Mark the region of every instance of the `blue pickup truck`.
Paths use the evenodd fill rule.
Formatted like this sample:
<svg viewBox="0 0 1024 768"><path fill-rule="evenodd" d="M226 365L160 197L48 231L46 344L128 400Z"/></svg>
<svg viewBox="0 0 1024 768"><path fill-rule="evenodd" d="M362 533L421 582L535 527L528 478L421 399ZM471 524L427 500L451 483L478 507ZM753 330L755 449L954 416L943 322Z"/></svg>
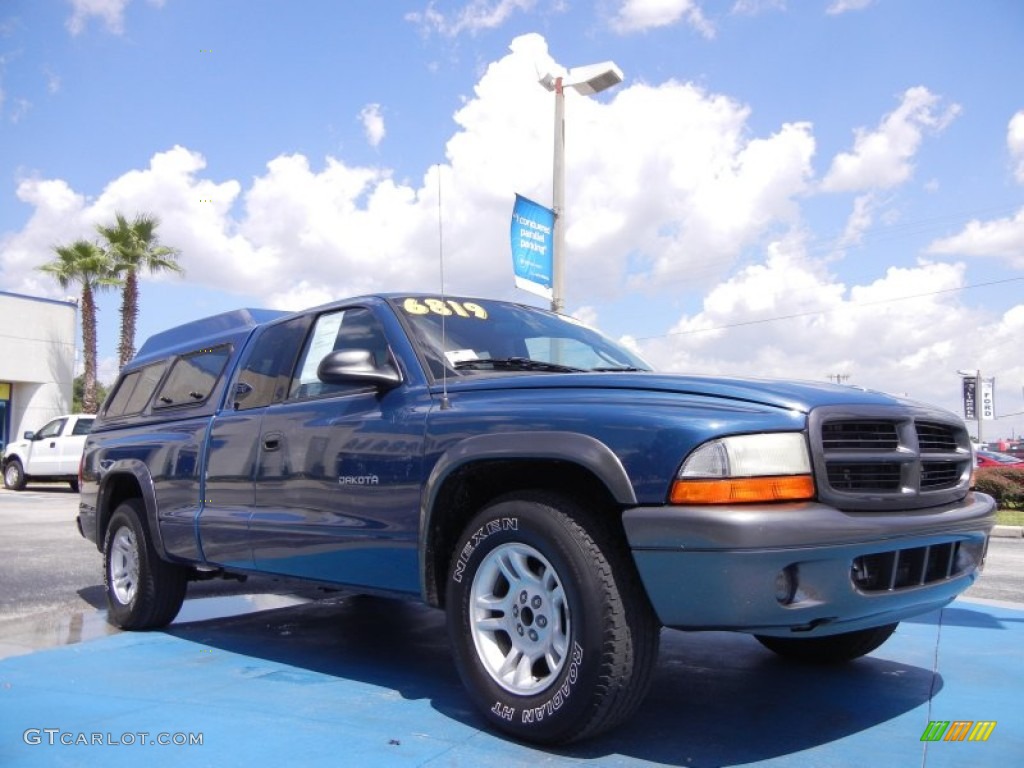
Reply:
<svg viewBox="0 0 1024 768"><path fill-rule="evenodd" d="M175 619L190 580L261 572L369 593L418 599L445 610L455 664L471 698L491 725L524 740L553 745L591 736L626 720L643 699L656 663L661 628L747 632L777 654L812 662L842 662L867 654L884 642L903 619L944 606L974 582L982 566L995 513L992 498L971 491L972 447L962 420L947 411L886 395L832 384L658 374L632 352L571 318L514 303L434 295L382 295L356 298L296 313L243 309L171 329L148 340L112 389L87 439L82 462L79 530L102 551L110 622L125 629L160 628Z"/></svg>

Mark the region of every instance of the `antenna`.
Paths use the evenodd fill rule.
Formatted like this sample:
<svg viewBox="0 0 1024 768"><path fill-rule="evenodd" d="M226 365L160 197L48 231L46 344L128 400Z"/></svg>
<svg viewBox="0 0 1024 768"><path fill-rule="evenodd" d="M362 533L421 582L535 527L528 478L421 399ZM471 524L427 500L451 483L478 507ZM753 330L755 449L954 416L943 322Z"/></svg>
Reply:
<svg viewBox="0 0 1024 768"><path fill-rule="evenodd" d="M442 206L441 164L437 164L438 212L439 254L440 286L441 302L446 302L445 292L443 227ZM447 366L444 360L446 353L446 331L445 314L441 313L440 318L441 325L442 387L441 410L447 410L451 408L447 392Z"/></svg>

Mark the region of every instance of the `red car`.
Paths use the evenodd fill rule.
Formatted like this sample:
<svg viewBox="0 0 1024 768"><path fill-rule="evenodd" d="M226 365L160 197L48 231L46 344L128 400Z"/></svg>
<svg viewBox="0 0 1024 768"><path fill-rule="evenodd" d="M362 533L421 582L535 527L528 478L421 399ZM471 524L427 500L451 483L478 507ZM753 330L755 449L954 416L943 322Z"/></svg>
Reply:
<svg viewBox="0 0 1024 768"><path fill-rule="evenodd" d="M1016 456L1004 453L988 451L977 451L975 464L977 468L990 467L1002 467L1011 466L1024 468L1024 460Z"/></svg>

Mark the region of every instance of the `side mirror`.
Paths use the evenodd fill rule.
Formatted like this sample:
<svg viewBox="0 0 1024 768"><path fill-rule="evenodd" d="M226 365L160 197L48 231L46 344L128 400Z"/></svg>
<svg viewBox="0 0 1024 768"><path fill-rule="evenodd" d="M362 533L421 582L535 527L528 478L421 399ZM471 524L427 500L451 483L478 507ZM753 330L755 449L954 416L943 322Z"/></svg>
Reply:
<svg viewBox="0 0 1024 768"><path fill-rule="evenodd" d="M362 349L346 349L332 352L323 358L318 366L317 375L320 381L331 384L348 384L371 385L383 391L391 389L399 385L402 380L400 375L390 363L379 367L375 364L372 352Z"/></svg>
<svg viewBox="0 0 1024 768"><path fill-rule="evenodd" d="M237 410L239 409L240 403L254 391L253 387L247 383L243 382L236 382L234 389L233 409Z"/></svg>
<svg viewBox="0 0 1024 768"><path fill-rule="evenodd" d="M31 441L35 439L35 433L32 431L25 431L23 435L23 439Z"/></svg>

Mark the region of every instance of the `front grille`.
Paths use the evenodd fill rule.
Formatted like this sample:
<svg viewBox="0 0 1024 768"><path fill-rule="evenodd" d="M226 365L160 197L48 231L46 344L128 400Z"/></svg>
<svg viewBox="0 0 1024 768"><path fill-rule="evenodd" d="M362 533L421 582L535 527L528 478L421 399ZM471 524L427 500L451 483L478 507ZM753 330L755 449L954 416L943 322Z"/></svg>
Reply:
<svg viewBox="0 0 1024 768"><path fill-rule="evenodd" d="M856 558L852 563L851 577L854 584L861 592L886 592L912 588L947 580L976 569L984 558L984 542L964 540L873 554Z"/></svg>
<svg viewBox="0 0 1024 768"><path fill-rule="evenodd" d="M861 463L829 462L828 467L828 477L829 483L834 489L850 492L863 491L898 492L900 488L901 473L898 465L887 463Z"/></svg>
<svg viewBox="0 0 1024 768"><path fill-rule="evenodd" d="M819 498L840 508L855 511L880 511L913 509L950 502L962 498L968 489L972 456L968 434L962 422L947 414L926 407L907 406L822 407L812 411L810 419L811 438Z"/></svg>
<svg viewBox="0 0 1024 768"><path fill-rule="evenodd" d="M922 422L915 425L921 452L955 452L957 448L957 441L953 430L947 425Z"/></svg>
<svg viewBox="0 0 1024 768"><path fill-rule="evenodd" d="M945 488L955 486L960 476L960 467L957 463L922 462L921 489L934 488Z"/></svg>
<svg viewBox="0 0 1024 768"><path fill-rule="evenodd" d="M822 441L826 450L882 450L887 451L895 449L898 444L895 426L892 422L870 421L840 421L822 425Z"/></svg>

